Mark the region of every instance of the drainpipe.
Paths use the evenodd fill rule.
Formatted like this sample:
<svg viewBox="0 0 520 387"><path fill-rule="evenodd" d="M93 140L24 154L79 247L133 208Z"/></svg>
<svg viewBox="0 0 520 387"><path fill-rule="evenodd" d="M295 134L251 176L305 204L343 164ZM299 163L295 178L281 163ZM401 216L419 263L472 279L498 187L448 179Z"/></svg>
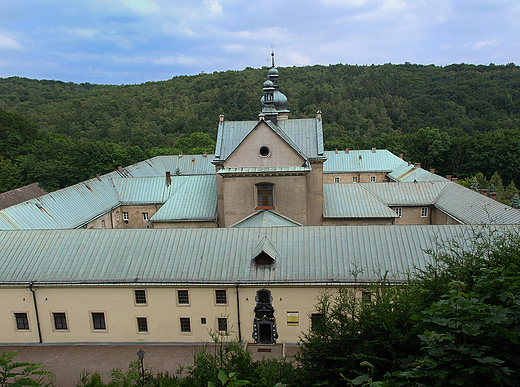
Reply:
<svg viewBox="0 0 520 387"><path fill-rule="evenodd" d="M36 297L35 292L33 288L33 283L30 283L29 285L29 289L32 293L34 306L36 317L38 334L39 338L39 343L43 343L42 337L40 324L38 311Z"/></svg>
<svg viewBox="0 0 520 387"><path fill-rule="evenodd" d="M239 294L239 285L237 282L236 286L236 290L237 308L238 328L239 343L240 342L242 342L241 333L241 326L240 313Z"/></svg>

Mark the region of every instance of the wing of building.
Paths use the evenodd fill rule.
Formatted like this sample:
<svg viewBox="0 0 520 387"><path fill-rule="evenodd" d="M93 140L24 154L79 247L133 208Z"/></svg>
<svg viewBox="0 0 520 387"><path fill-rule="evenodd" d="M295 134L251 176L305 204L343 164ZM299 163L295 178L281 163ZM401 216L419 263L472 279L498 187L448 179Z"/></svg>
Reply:
<svg viewBox="0 0 520 387"><path fill-rule="evenodd" d="M394 283L402 283L415 268L424 268L429 258L425 251L457 237L464 241L476 226L485 225L499 231L520 225L520 211L407 162L384 149L325 151L321 112L314 118L290 119L286 97L279 91L278 72L273 64L263 85L262 110L257 120L236 122L219 117L215 154L160 156L0 210L0 342L197 342L209 340L208 330L231 333L241 340L262 343L297 342L300 334L311 326L318 294L344 286L358 286L385 278Z"/></svg>

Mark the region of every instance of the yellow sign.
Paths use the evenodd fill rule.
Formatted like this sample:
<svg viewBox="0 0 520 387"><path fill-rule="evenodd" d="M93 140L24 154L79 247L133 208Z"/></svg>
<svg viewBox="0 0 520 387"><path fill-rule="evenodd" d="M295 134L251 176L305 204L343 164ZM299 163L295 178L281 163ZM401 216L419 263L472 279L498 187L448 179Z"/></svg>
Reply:
<svg viewBox="0 0 520 387"><path fill-rule="evenodd" d="M288 311L287 314L287 325L290 326L298 326L299 324L299 312L297 311Z"/></svg>

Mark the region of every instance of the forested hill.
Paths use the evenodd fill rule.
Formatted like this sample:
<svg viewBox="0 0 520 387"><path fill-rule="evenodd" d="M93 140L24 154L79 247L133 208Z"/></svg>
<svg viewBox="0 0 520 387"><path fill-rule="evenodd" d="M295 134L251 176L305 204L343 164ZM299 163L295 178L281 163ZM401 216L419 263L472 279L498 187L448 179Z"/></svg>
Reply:
<svg viewBox="0 0 520 387"><path fill-rule="evenodd" d="M464 177L480 172L489 177L498 170L505 181L520 180L520 69L513 64L481 66L460 64L443 67L406 64L401 65L361 66L341 65L280 68L280 89L288 98L291 118L314 117L318 109L323 112L326 149L378 147L405 154L405 159L415 162L422 162L424 167ZM201 132L210 135L199 138L208 148L215 139L219 114L224 114L227 120L255 120L259 112L263 84L267 70L248 68L244 70L176 77L166 81L120 86L64 83L57 81L39 81L16 77L0 79L0 108L23 115L36 125L41 135L53 133L66 135L59 140L89 148L86 144L110 143L124 150L132 148L136 158L163 152L153 148L165 148L186 153L195 148L186 143L186 138L194 133ZM41 158L33 157L32 162L37 164ZM48 186L58 188L63 182Z"/></svg>

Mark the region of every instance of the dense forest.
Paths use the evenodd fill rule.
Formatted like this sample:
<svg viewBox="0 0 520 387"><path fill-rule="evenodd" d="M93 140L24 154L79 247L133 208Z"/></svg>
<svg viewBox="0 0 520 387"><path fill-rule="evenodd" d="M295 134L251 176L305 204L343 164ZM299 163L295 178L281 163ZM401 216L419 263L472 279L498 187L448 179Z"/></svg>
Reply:
<svg viewBox="0 0 520 387"><path fill-rule="evenodd" d="M175 77L171 80L133 85L110 85L78 84L13 77L0 80L0 192L38 180L47 189L56 189L155 155L181 152L194 153L213 150L219 114L224 114L227 120L255 120L260 110L261 86L266 77L266 69L247 68L243 70ZM435 168L438 174L451 174L460 178L468 178L480 173L488 182L495 172L499 173L505 185L520 184L520 67L511 63L505 66L456 64L443 67L417 65L406 63L401 65L360 66L340 65L280 68L280 89L288 98L292 118L314 117L318 109L323 112L326 149L344 148L363 149L374 147L388 149L396 154L403 153L407 161L420 162L424 168Z"/></svg>

